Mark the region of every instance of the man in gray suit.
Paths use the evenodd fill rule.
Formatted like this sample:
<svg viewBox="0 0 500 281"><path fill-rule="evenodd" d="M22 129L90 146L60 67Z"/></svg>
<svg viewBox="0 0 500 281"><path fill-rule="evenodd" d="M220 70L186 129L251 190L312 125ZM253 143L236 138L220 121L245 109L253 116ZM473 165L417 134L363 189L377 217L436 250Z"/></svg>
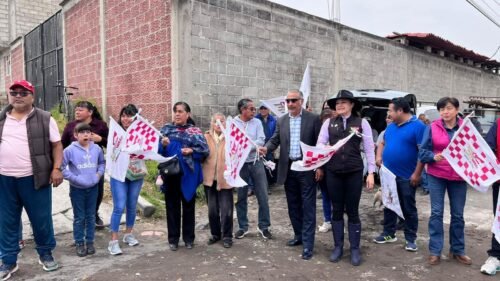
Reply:
<svg viewBox="0 0 500 281"><path fill-rule="evenodd" d="M286 99L288 113L279 119L275 132L269 141L263 147L259 149L261 155L265 155L268 151L273 151L280 145L280 154L277 183L284 184L288 207L288 211L294 232L294 238L287 243L288 246L297 246L303 244L303 248L302 259L309 260L313 255L314 239L316 224L316 186L315 181L319 181L323 175L323 170L298 172L290 170L291 162L303 159L300 144L301 141L308 145L315 146L321 126L321 124L319 116L303 109L303 94L298 90L289 90Z"/></svg>

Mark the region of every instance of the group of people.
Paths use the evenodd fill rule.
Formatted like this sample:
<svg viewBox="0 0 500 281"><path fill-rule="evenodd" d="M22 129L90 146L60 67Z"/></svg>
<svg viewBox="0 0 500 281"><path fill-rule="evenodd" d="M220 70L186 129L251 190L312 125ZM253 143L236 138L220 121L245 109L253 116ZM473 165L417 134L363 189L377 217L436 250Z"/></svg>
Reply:
<svg viewBox="0 0 500 281"><path fill-rule="evenodd" d="M307 261L313 257L316 226L316 194L318 184L322 193L325 221L319 230L332 229L334 245L329 261L339 262L344 254L344 233L347 228L351 265L358 266L363 262L360 247L362 224L359 214L359 206L364 180L367 190L373 190L377 167L384 166L396 175L397 190L404 218L405 250L417 251L418 216L414 192L423 171L427 171L432 214L429 220L429 264L438 265L444 246L443 214L445 192L449 197L451 213L450 234L450 257L469 266L472 262L465 252L463 212L466 200L467 186L441 154L461 124L458 99L448 97L442 98L436 103L441 117L427 126L414 116L407 101L402 98L391 100L388 111L388 125L376 147L369 122L359 116L360 104L350 91L343 90L325 102L326 108L321 117L303 108L304 98L300 90L289 90L285 99L288 113L275 120L264 105L259 107L260 116L255 116L257 109L252 99L244 98L237 103L238 115L233 120L254 144L240 172L241 178L253 186L258 205L258 231L264 239L272 239L268 193L270 173L265 168L264 161L272 159L274 150L280 150L275 181L284 187L293 234L287 245L291 247L302 246L302 258ZM104 226L98 212L103 193L104 157L103 148L107 142L108 128L94 105L86 100L75 105L75 121L67 123L61 138L56 123L49 113L34 106L35 95L34 86L22 79L10 85L9 104L0 114L0 249L2 260L0 277L6 281L18 268L20 214L24 207L30 220L40 264L47 271L57 270L58 265L52 254L56 244L51 216L52 186L58 187L65 178L70 182L69 194L73 207L73 233L78 257L95 254L94 239L95 228ZM209 130L205 132L195 125L189 104L177 101L172 108L172 122L162 127L158 153L166 157L177 156L180 172L165 179L161 187L165 197L169 246L172 251L178 251L181 234L186 249L194 248L196 191L200 184L204 185L207 195L210 232L209 245L222 241L223 248L231 248L234 238L243 239L249 231L247 187L236 188L237 200L233 202L233 188L224 179L226 142L221 126L225 124L226 116L219 112L212 116ZM110 224L111 235L107 250L112 256L121 254L119 235L120 218L126 208L126 224L122 242L130 247L140 244L133 233L138 197L147 171L143 160L131 155L125 181L110 178L113 206ZM311 146L326 147L355 133L324 166L311 171L296 171L291 169L291 164L304 158L300 142ZM373 240L379 244L396 242L396 228L398 217L393 211L385 208L383 232ZM494 275L500 267L500 246L493 236L489 257L480 271ZM125 130L132 124L139 111L135 105L129 104L120 110L118 124ZM500 126L496 123L485 138L500 159ZM233 234L233 214L235 204L238 226ZM499 187L497 182L493 187L495 208ZM366 174L361 151L366 156Z"/></svg>

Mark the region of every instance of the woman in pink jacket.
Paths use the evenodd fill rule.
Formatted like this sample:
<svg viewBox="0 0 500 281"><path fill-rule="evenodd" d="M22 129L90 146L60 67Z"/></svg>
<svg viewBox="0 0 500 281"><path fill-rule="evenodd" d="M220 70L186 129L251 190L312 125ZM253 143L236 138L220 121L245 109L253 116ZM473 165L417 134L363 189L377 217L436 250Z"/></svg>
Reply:
<svg viewBox="0 0 500 281"><path fill-rule="evenodd" d="M440 263L441 254L444 244L443 214L444 212L444 196L447 191L450 204L450 212L451 216L449 233L450 239L450 248L449 255L450 259L454 259L463 264L469 265L472 263L470 258L465 255L464 226L465 225L463 216L467 190L467 184L454 170L446 159L441 154L443 150L447 147L454 135L462 123L462 119L458 118L459 106L459 102L456 98L448 97L444 97L439 100L437 104L437 108L440 114L441 118L434 121L427 128L424 134L419 154L419 158L422 163L427 163L428 185L431 203L431 214L428 227L430 239L429 244L429 249L430 255L427 262L431 265L436 265Z"/></svg>

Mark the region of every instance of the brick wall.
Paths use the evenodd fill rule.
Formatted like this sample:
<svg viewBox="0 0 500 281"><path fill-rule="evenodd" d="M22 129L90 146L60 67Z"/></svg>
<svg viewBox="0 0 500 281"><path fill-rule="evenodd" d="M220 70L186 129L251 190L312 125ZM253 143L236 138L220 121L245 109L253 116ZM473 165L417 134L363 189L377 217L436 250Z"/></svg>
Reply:
<svg viewBox="0 0 500 281"><path fill-rule="evenodd" d="M170 29L170 1L160 0L139 0L135 1L113 0L106 0L105 5L105 35L107 110L109 114L116 118L121 108L128 103L133 103L143 109L143 113L148 119L155 120L158 127L163 124L170 119L171 95L172 84L171 79ZM99 0L94 0L79 1L65 12L65 43L67 84L80 88L74 99L84 98L93 100L101 105L101 54L99 18Z"/></svg>
<svg viewBox="0 0 500 281"><path fill-rule="evenodd" d="M159 126L170 120L171 110L171 90L172 86L171 73L170 34L170 17L171 5L170 1L160 0L139 0L135 1L115 0L107 0L106 5L106 53L106 70L109 113L116 117L122 107L131 102L143 109L142 113L145 117L155 121L155 125Z"/></svg>
<svg viewBox="0 0 500 281"><path fill-rule="evenodd" d="M100 63L99 23L99 0L86 0L80 1L74 6L64 13L65 31L65 49L63 50L65 54L66 82L67 86L72 86L80 88L75 93L74 99L89 99L95 102L99 105L101 104L101 86Z"/></svg>
<svg viewBox="0 0 500 281"><path fill-rule="evenodd" d="M11 74L10 79L6 80L7 87L15 80L25 79L24 62L24 51L23 44L21 43L11 49Z"/></svg>
<svg viewBox="0 0 500 281"><path fill-rule="evenodd" d="M421 101L435 102L440 96L451 95L462 100L471 95L500 96L500 76L412 48L403 46L395 42L319 18L265 0L190 0L180 5L180 13L185 12L191 16L188 26L191 36L182 43L192 47L179 56L191 75L185 75L190 81L179 85L189 85L179 90L192 94L189 98L195 115L202 116L202 126L207 128L210 115L217 111L235 115L237 100L243 97L249 97L255 100L285 95L287 89L299 87L306 64L310 62L312 81L312 107L317 111L323 101L339 89L386 88L411 92Z"/></svg>

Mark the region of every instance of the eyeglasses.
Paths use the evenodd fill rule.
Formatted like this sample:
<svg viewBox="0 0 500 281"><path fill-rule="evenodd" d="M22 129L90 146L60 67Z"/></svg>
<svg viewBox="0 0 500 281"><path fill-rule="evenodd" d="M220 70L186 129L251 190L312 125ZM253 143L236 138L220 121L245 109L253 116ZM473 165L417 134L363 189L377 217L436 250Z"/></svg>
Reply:
<svg viewBox="0 0 500 281"><path fill-rule="evenodd" d="M24 91L18 92L12 91L8 94L10 94L10 96L15 97L19 95L22 97L25 97L33 93L29 92L30 91Z"/></svg>
<svg viewBox="0 0 500 281"><path fill-rule="evenodd" d="M300 99L293 98L291 99L286 99L286 103L294 103L298 101Z"/></svg>

